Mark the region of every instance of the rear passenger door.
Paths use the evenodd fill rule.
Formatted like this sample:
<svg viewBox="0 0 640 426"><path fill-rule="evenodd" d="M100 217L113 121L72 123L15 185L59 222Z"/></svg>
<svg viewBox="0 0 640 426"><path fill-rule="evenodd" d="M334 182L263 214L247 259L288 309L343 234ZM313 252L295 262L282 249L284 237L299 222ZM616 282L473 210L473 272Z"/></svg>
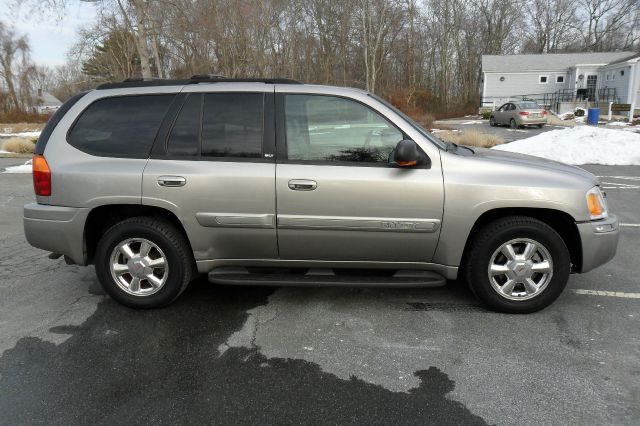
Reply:
<svg viewBox="0 0 640 426"><path fill-rule="evenodd" d="M222 84L210 86L207 92L200 85L186 88L168 116L159 133L143 177L142 203L169 209L180 219L189 237L196 260L274 258L278 257L275 223L275 150L273 116L273 86L261 84Z"/></svg>

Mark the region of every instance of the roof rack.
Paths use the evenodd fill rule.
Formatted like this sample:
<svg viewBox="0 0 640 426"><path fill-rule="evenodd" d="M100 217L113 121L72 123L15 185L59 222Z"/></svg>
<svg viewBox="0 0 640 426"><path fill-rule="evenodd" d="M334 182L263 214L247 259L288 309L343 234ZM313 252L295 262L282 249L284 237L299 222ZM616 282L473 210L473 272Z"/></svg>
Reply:
<svg viewBox="0 0 640 426"><path fill-rule="evenodd" d="M304 84L297 80L282 78L228 78L224 76L207 74L205 75L194 75L188 79L145 79L138 77L128 78L121 82L105 83L100 85L95 89L99 90L134 87L147 87L160 86L181 85L205 83L216 83L239 82L255 83L276 84Z"/></svg>

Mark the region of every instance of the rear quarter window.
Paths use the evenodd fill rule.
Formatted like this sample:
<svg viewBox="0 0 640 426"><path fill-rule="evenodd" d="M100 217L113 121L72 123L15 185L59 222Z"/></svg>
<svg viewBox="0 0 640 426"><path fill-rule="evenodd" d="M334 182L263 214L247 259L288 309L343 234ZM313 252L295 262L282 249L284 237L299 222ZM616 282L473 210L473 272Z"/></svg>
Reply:
<svg viewBox="0 0 640 426"><path fill-rule="evenodd" d="M159 128L175 95L170 93L161 95L136 95L105 98L95 101L84 110L73 126L68 136L68 143L78 149L92 155L108 157L135 158L147 158Z"/></svg>

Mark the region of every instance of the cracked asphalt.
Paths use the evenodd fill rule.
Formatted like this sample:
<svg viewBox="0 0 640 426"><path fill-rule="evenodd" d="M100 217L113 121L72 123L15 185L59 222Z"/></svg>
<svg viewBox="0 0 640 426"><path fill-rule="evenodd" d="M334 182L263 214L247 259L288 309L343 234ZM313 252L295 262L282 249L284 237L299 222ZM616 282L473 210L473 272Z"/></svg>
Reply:
<svg viewBox="0 0 640 426"><path fill-rule="evenodd" d="M68 266L27 245L22 232L22 206L33 200L30 175L0 174L0 424L120 424L124 423L193 424L603 424L635 425L640 423L640 298L582 295L577 290L597 290L637 294L640 290L640 227L623 227L618 254L612 262L588 274L572 276L566 291L552 306L541 312L521 317L485 311L463 286L453 282L442 288L420 289L289 288L227 287L210 285L204 280L195 281L175 304L160 310L136 311L121 307L102 293L91 267ZM585 166L605 181L610 207L625 224L640 224L640 185L632 177L640 177L640 167ZM0 170L25 160L0 159Z"/></svg>

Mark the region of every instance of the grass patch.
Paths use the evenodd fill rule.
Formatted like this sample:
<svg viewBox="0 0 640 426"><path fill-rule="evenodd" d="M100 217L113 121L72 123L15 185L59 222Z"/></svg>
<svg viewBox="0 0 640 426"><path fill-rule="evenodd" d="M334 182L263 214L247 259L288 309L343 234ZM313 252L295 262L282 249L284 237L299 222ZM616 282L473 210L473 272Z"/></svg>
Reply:
<svg viewBox="0 0 640 426"><path fill-rule="evenodd" d="M506 141L499 136L471 130L472 131L463 131L459 132L445 131L439 132L435 135L444 141L454 143L460 145L489 148L498 145L502 144Z"/></svg>
<svg viewBox="0 0 640 426"><path fill-rule="evenodd" d="M0 123L0 133L17 133L35 131L41 131L44 127L46 123L21 123Z"/></svg>
<svg viewBox="0 0 640 426"><path fill-rule="evenodd" d="M550 125L558 126L573 127L577 125L577 124L574 120L570 119L566 120L563 120L553 114L548 114L547 117L547 124Z"/></svg>
<svg viewBox="0 0 640 426"><path fill-rule="evenodd" d="M2 150L15 153L22 154L33 153L35 148L35 143L33 140L22 138L12 138L5 141L2 146Z"/></svg>

